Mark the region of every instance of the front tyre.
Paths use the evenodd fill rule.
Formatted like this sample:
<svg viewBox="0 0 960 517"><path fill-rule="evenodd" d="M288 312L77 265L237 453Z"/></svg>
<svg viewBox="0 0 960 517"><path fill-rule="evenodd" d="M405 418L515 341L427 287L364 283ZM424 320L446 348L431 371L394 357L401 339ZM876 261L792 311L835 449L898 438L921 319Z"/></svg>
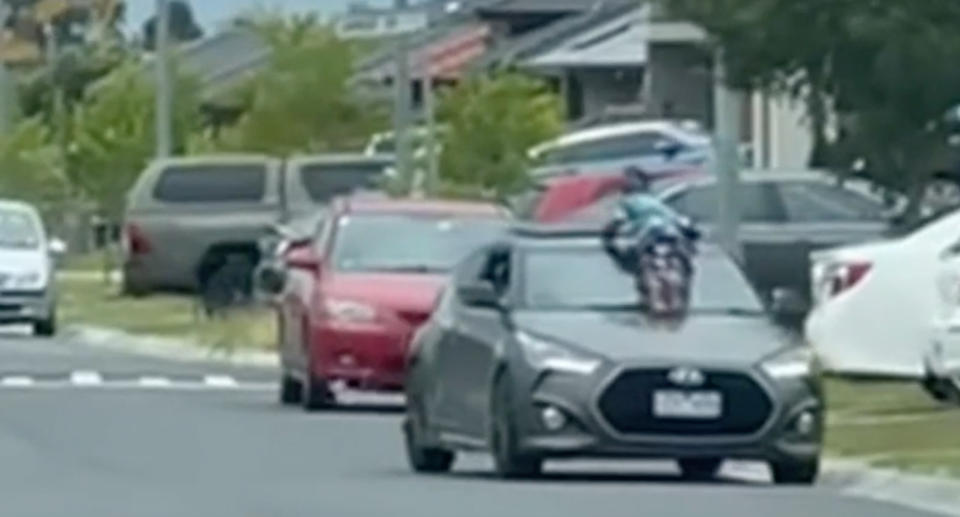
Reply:
<svg viewBox="0 0 960 517"><path fill-rule="evenodd" d="M405 447L409 465L414 472L421 473L445 473L450 471L455 460L455 454L447 450L426 446L424 438L423 418L418 410L414 408L413 404L409 404L407 414L402 425L405 441Z"/></svg>
<svg viewBox="0 0 960 517"><path fill-rule="evenodd" d="M771 461L770 464L774 483L780 485L812 485L816 480L819 473L820 463L819 458L807 460L781 460Z"/></svg>
<svg viewBox="0 0 960 517"><path fill-rule="evenodd" d="M301 401L302 406L305 411L310 412L328 409L335 405L335 397L328 384L325 380L318 378L308 371L304 382L301 383L302 388Z"/></svg>
<svg viewBox="0 0 960 517"><path fill-rule="evenodd" d="M52 309L47 319L34 322L33 327L33 331L36 336L45 337L53 337L57 331L57 321L56 310Z"/></svg>
<svg viewBox="0 0 960 517"><path fill-rule="evenodd" d="M495 382L491 404L491 415L490 446L496 472L503 479L529 478L536 477L542 473L543 459L537 456L521 453L518 446L515 428L515 417L510 402L512 398L512 382L507 374L501 374Z"/></svg>
<svg viewBox="0 0 960 517"><path fill-rule="evenodd" d="M695 481L708 481L714 479L722 466L722 458L683 458L678 460L678 462L683 478Z"/></svg>

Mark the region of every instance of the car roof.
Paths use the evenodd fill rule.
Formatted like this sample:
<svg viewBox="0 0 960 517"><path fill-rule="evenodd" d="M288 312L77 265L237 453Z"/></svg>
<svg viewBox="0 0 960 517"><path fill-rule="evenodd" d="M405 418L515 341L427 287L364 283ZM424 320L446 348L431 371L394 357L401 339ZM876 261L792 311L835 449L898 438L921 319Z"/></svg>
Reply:
<svg viewBox="0 0 960 517"><path fill-rule="evenodd" d="M32 205L28 203L21 201L10 199L0 199L0 209L7 210L17 210L24 211L32 213L37 213L36 208Z"/></svg>
<svg viewBox="0 0 960 517"><path fill-rule="evenodd" d="M371 163L381 163L385 165L389 165L395 162L395 156L391 154L380 154L370 155L358 153L330 153L332 154L299 155L291 157L287 162L294 167L304 167L314 165L358 164Z"/></svg>
<svg viewBox="0 0 960 517"><path fill-rule="evenodd" d="M588 222L552 223L534 223L521 222L511 225L509 241L518 247L530 249L578 249L601 248L601 233L603 225L593 224ZM720 258L730 261L734 260L718 245L707 242L703 242L698 245L698 255ZM623 242L630 242L630 237L623 237Z"/></svg>
<svg viewBox="0 0 960 517"><path fill-rule="evenodd" d="M534 147L535 152L542 151L556 147L600 140L619 136L623 136L642 131L655 131L668 132L672 134L686 134L696 138L702 137L696 132L684 127L681 122L669 120L651 120L653 121L625 122L617 123L583 129L568 133L557 138Z"/></svg>
<svg viewBox="0 0 960 517"><path fill-rule="evenodd" d="M386 199L355 196L342 200L338 212L352 214L408 214L497 217L504 218L508 217L508 211L502 206L492 203L446 200L426 199L422 200L404 199Z"/></svg>
<svg viewBox="0 0 960 517"><path fill-rule="evenodd" d="M161 164L165 166L174 165L207 165L230 164L260 164L274 162L279 159L266 155L247 153L224 153L222 154L209 154L190 156L179 156L160 158L154 160L153 164Z"/></svg>

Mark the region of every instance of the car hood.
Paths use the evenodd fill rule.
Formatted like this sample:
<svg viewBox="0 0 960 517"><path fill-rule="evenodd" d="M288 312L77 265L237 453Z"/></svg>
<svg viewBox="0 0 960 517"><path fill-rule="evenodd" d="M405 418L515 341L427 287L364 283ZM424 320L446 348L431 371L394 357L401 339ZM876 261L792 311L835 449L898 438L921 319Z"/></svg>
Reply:
<svg viewBox="0 0 960 517"><path fill-rule="evenodd" d="M37 272L45 273L48 265L48 255L41 249L16 249L0 248L0 272L9 273Z"/></svg>
<svg viewBox="0 0 960 517"><path fill-rule="evenodd" d="M788 335L763 316L751 317L720 315L692 315L674 328L655 328L639 314L623 312L548 313L544 312L525 312L516 316L517 328L540 337L554 339L562 343L567 343L617 361L641 360L648 361L686 361L694 363L707 363L752 364L786 346L790 341Z"/></svg>
<svg viewBox="0 0 960 517"><path fill-rule="evenodd" d="M329 297L362 302L379 307L400 311L407 311L429 313L432 309L436 300L446 281L446 277L442 275L411 274L359 273L339 273L329 279L324 287L325 294Z"/></svg>

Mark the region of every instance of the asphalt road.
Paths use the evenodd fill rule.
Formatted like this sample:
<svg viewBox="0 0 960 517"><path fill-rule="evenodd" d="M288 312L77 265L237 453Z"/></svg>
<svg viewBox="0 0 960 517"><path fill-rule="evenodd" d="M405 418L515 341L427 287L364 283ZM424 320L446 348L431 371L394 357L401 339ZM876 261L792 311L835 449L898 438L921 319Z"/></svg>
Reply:
<svg viewBox="0 0 960 517"><path fill-rule="evenodd" d="M358 405L335 412L311 415L276 404L274 372L206 364L184 364L91 349L65 340L41 340L0 333L0 515L14 517L50 516L145 517L273 517L319 515L338 517L393 517L626 516L689 517L720 516L917 517L929 515L899 507L845 496L832 487L786 488L730 479L708 484L679 482L670 465L630 463L599 464L581 463L550 465L545 480L507 483L491 478L489 462L482 456L463 457L450 477L422 477L408 472L402 451L397 407Z"/></svg>

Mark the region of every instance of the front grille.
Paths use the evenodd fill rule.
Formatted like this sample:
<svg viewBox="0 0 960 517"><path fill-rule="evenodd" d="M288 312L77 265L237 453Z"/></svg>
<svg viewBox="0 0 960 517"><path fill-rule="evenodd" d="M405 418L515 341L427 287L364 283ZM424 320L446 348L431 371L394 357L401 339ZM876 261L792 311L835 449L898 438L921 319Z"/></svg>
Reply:
<svg viewBox="0 0 960 517"><path fill-rule="evenodd" d="M706 380L704 384L695 388L681 388L668 381L668 369L638 369L621 372L606 388L599 398L598 407L600 414L613 429L622 434L667 435L709 435L726 436L749 435L760 431L773 412L773 403L760 385L751 377L741 373L721 371L705 371ZM653 415L653 399L655 390L708 391L718 391L723 397L723 414L717 419L658 418Z"/></svg>

